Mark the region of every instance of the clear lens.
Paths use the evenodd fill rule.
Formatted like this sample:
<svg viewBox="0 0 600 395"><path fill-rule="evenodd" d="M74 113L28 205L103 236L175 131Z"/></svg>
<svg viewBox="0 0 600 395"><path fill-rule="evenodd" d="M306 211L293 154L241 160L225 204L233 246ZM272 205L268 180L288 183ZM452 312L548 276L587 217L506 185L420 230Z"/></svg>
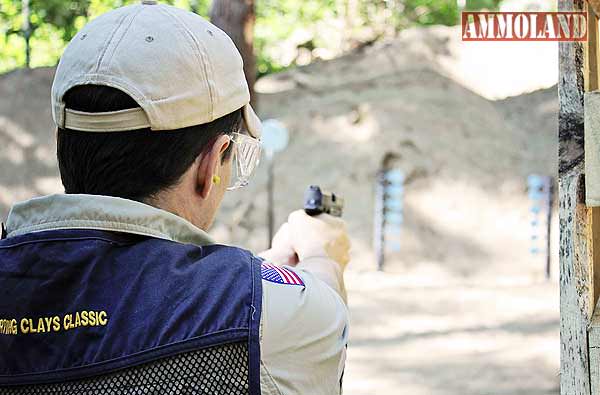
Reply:
<svg viewBox="0 0 600 395"><path fill-rule="evenodd" d="M252 174L259 163L260 159L261 149L260 141L244 134L234 133L232 138L233 148L232 156L233 154L232 175L230 185L226 190L233 190L247 185Z"/></svg>

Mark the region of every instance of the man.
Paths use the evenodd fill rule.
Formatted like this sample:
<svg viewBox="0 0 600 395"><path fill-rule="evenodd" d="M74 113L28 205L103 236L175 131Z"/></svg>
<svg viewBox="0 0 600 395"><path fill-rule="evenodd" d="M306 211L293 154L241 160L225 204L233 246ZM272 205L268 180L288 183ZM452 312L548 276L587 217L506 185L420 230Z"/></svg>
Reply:
<svg viewBox="0 0 600 395"><path fill-rule="evenodd" d="M205 231L210 227L226 190L244 187L258 162L260 123L249 104L249 94L239 53L226 34L197 15L146 0L142 3L117 9L93 20L74 37L60 61L52 89L52 109L57 128L57 150L60 173L66 194L47 196L17 204L11 209L0 245L0 394L91 393L165 393L340 394L348 332L343 270L348 260L349 243L342 220L325 215L310 217L300 211L292 213L273 241L273 249L262 254L268 261L241 249L215 244ZM276 265L292 261L296 267Z"/></svg>

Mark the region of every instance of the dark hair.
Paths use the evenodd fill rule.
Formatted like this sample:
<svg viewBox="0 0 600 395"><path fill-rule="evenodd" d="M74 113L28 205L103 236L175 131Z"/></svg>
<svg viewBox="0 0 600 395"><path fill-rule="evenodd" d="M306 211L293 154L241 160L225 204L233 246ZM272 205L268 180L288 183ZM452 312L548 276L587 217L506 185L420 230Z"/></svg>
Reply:
<svg viewBox="0 0 600 395"><path fill-rule="evenodd" d="M57 135L57 156L62 183L67 194L89 194L113 196L142 201L176 184L193 163L197 157L208 150L219 136L239 131L241 123L241 109L208 123L169 131L151 131L150 128L124 132L84 132L59 128ZM85 85L72 88L65 95L64 100L67 108L87 112L101 112L140 107L130 96L117 89L105 86ZM231 144L223 156L223 160L227 159L231 152Z"/></svg>

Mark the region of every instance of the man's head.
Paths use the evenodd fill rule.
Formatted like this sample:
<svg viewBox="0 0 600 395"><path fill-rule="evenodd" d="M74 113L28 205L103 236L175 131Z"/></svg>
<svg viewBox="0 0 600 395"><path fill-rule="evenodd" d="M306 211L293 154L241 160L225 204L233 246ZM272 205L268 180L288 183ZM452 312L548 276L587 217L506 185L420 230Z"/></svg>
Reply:
<svg viewBox="0 0 600 395"><path fill-rule="evenodd" d="M166 132L154 132L147 128L124 132L87 132L58 128L57 145L58 162L62 181L66 193L114 196L143 202L163 208L185 217L203 228L208 227L229 182L231 167L233 145L230 140L234 133L240 132L242 121L241 109L209 123ZM66 108L92 113L115 111L138 107L134 100L119 90L104 86L87 85L73 88L65 96ZM217 185L212 181L215 175L221 179ZM185 203L192 204L197 210L189 210Z"/></svg>
<svg viewBox="0 0 600 395"><path fill-rule="evenodd" d="M239 53L226 34L197 15L172 7L145 1L141 4L121 8L100 16L83 28L69 44L59 63L52 90L53 116L58 127L58 156L60 172L66 193L100 194L142 201L175 213L204 229L209 227L230 181L232 167L241 171L241 177L234 180L238 186L244 184L258 157L257 142L237 133L244 132L256 138L260 135L260 123L249 104L249 94Z"/></svg>

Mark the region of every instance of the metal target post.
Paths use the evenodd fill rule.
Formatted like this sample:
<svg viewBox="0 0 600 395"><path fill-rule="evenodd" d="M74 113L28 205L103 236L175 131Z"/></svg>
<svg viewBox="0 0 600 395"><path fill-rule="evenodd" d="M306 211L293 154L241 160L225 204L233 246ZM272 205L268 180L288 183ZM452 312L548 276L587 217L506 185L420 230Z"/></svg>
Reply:
<svg viewBox="0 0 600 395"><path fill-rule="evenodd" d="M268 204L267 216L268 226L268 247L271 248L272 246L272 240L274 236L274 176L273 151L266 151L267 160L268 164L268 178L267 182Z"/></svg>
<svg viewBox="0 0 600 395"><path fill-rule="evenodd" d="M379 172L376 179L375 192L374 230L374 238L373 243L376 256L377 268L379 271L383 270L385 255L384 253L385 239L384 229L385 225L384 217L385 185L385 179L384 172Z"/></svg>
<svg viewBox="0 0 600 395"><path fill-rule="evenodd" d="M532 216L531 221L531 245L530 250L531 254L535 256L544 251L545 276L547 280L550 278L551 260L551 251L550 247L551 241L551 222L553 198L553 185L554 179L550 176L544 176L532 174L528 176L527 181L529 198L532 203L530 210Z"/></svg>
<svg viewBox="0 0 600 395"><path fill-rule="evenodd" d="M395 252L399 252L401 248L400 240L401 232L401 228L404 222L403 202L404 194L404 175L402 171L398 169L392 169L380 172L377 177L376 188L374 232L374 247L376 255L378 270L382 271L385 264L385 256L387 251Z"/></svg>
<svg viewBox="0 0 600 395"><path fill-rule="evenodd" d="M289 134L287 129L283 123L275 119L267 119L262 124L263 126L261 138L261 142L268 163L267 198L268 199L267 206L268 238L268 247L271 248L272 241L274 234L274 159L275 153L282 151L287 147L289 139Z"/></svg>
<svg viewBox="0 0 600 395"><path fill-rule="evenodd" d="M552 210L554 195L554 180L552 176L547 176L544 180L545 199L546 213L546 275L546 279L550 279L551 275L551 232L552 214Z"/></svg>
<svg viewBox="0 0 600 395"><path fill-rule="evenodd" d="M541 251L538 245L540 218L541 206L540 204L543 198L543 182L541 176L535 175L530 175L527 180L528 182L528 196L532 204L530 208L531 218L530 225L531 223L531 237L530 235L531 242L530 253L535 256Z"/></svg>

